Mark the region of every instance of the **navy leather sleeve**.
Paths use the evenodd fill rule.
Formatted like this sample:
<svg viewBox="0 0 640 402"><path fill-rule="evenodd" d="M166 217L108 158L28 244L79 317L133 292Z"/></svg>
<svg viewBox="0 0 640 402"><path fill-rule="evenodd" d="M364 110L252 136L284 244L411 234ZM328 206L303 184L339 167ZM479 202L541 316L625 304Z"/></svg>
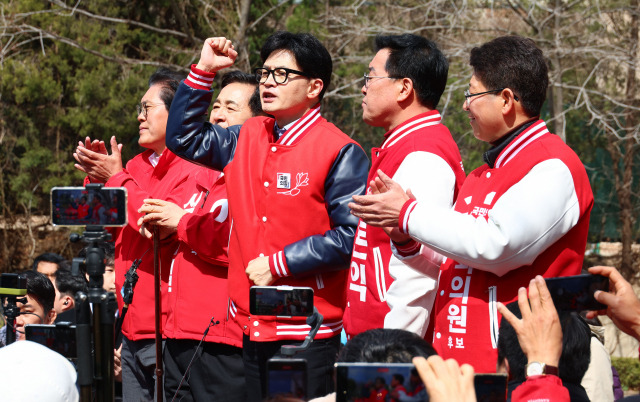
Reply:
<svg viewBox="0 0 640 402"><path fill-rule="evenodd" d="M325 181L325 202L327 211L331 220L332 229L321 235L313 235L300 240L285 247L284 252L288 267L293 276L307 275L336 270L348 269L351 258L353 243L359 219L350 214L348 203L352 201L352 196L364 194L366 188L369 165L368 159L362 148L356 144L347 144L340 151Z"/></svg>
<svg viewBox="0 0 640 402"><path fill-rule="evenodd" d="M167 123L166 134L166 142L167 148L177 155L196 164L222 171L227 164L233 159L241 126L233 126L226 128L211 124L207 118L207 111L212 99L212 92L193 88L181 82L172 102Z"/></svg>

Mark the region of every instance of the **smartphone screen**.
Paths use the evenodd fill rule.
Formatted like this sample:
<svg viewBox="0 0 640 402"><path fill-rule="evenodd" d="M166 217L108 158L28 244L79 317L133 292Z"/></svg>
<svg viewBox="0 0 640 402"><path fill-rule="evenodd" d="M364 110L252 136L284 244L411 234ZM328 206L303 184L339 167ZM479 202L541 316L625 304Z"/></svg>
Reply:
<svg viewBox="0 0 640 402"><path fill-rule="evenodd" d="M608 277L599 275L583 274L581 275L553 278L546 278L546 283L551 295L552 299L557 310L572 311L578 311L606 309L606 306L596 301L594 297L595 290L609 291L609 281Z"/></svg>
<svg viewBox="0 0 640 402"><path fill-rule="evenodd" d="M288 398L294 398L305 401L307 400L307 367L306 360L302 359L286 359L274 358L267 361L268 381L268 389L269 399L273 398L284 400Z"/></svg>
<svg viewBox="0 0 640 402"><path fill-rule="evenodd" d="M51 215L53 224L57 226L85 226L89 225L104 226L124 226L127 222L126 210L127 196L125 187L109 188L104 187L88 190L84 187L54 187L51 191Z"/></svg>
<svg viewBox="0 0 640 402"><path fill-rule="evenodd" d="M413 400L428 400L426 389L413 365L409 363L336 363L336 402L372 400L400 400L409 398Z"/></svg>
<svg viewBox="0 0 640 402"><path fill-rule="evenodd" d="M77 358L76 335L76 325L56 325L34 324L25 325L25 339L39 343L59 353L67 358L72 359Z"/></svg>
<svg viewBox="0 0 640 402"><path fill-rule="evenodd" d="M476 394L476 398L478 402L490 401L493 402L507 402L507 385L508 381L507 374L475 374L474 379L474 386Z"/></svg>
<svg viewBox="0 0 640 402"><path fill-rule="evenodd" d="M250 313L256 315L263 315L287 317L298 316L310 316L313 312L313 289L309 287L271 286L254 286L250 288Z"/></svg>

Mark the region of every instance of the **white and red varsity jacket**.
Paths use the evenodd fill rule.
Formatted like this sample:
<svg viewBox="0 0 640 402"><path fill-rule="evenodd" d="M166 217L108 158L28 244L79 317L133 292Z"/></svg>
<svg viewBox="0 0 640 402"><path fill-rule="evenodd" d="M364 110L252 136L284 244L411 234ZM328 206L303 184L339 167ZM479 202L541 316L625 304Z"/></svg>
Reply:
<svg viewBox="0 0 640 402"><path fill-rule="evenodd" d="M496 302L508 303L516 300L518 288L526 286L535 275L553 277L579 274L582 266L593 196L585 169L578 157L558 136L549 133L544 122L539 120L524 125L509 136L509 141L501 145L488 165L483 165L469 174L460 191L454 210L446 210L426 202L407 201L401 213L399 228L419 242L448 257L441 267L434 311L433 345L441 356L473 365L477 372L495 372L496 368L499 319ZM404 259L407 263L420 266L420 255Z"/></svg>
<svg viewBox="0 0 640 402"><path fill-rule="evenodd" d="M228 260L228 247L230 223L224 173L215 170L200 167L192 174L184 185L187 196L180 206L188 212L180 220L177 227L177 238L180 244L171 264L167 287L166 303L162 306L166 313L166 320L164 334L167 338L197 340L201 339L212 318L218 323L209 328L205 341L225 344L237 347L242 347L242 331L228 316L229 298L227 288Z"/></svg>
<svg viewBox="0 0 640 402"><path fill-rule="evenodd" d="M418 271L406 265L393 256L389 238L382 228L369 226L361 219L356 235L351 262L344 323L348 339L371 328L393 328L404 329L425 336L435 294L439 263L433 265L432 274ZM405 190L410 189L418 200L428 198L435 204L445 208L451 208L465 177L459 150L449 131L441 122L441 117L437 110L412 117L387 133L382 146L371 150L372 166L369 173L368 184L376 177L378 168L399 183Z"/></svg>

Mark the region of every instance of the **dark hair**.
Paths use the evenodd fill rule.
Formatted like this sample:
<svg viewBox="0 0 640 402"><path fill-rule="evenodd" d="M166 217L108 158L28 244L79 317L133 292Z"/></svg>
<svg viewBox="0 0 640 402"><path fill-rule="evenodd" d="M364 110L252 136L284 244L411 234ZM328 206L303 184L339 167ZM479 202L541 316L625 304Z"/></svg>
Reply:
<svg viewBox="0 0 640 402"><path fill-rule="evenodd" d="M32 267L33 271L37 271L38 266L40 262L47 262L56 264L58 267L58 269L62 269L69 270L70 268L68 262L61 255L54 253L43 253L36 257L33 262Z"/></svg>
<svg viewBox="0 0 640 402"><path fill-rule="evenodd" d="M55 298L55 290L53 285L47 276L36 271L26 271L21 274L26 277L27 293L29 296L40 304L43 308L45 315L49 313L53 309Z"/></svg>
<svg viewBox="0 0 640 402"><path fill-rule="evenodd" d="M446 86L448 73L448 61L435 43L423 37L410 34L399 35L377 36L375 40L376 51L389 48L390 52L385 68L389 75L395 77L408 78L412 80L417 97L420 104L431 109L435 109Z"/></svg>
<svg viewBox="0 0 640 402"><path fill-rule="evenodd" d="M76 293L81 292L79 291L86 292L87 290L87 283L85 278L81 276L74 276L70 271L62 270L58 270L55 274L55 286L60 294L68 295L75 298Z"/></svg>
<svg viewBox="0 0 640 402"><path fill-rule="evenodd" d="M581 380L588 368L590 360L590 329L576 312L558 311L563 335L562 352L559 363L559 376L564 383L580 384ZM505 358L509 363L509 369L512 381L525 381L525 371L527 359L519 344L514 328L510 325L506 319L502 319L499 330L498 349L498 362L502 362ZM522 316L517 302L512 302L506 306L516 317L521 318Z"/></svg>
<svg viewBox="0 0 640 402"><path fill-rule="evenodd" d="M263 114L259 90L259 85L256 80L255 75L242 72L243 71L235 70L225 74L222 78L220 87L221 89L232 83L237 83L250 85L254 87L254 91L249 100L249 107L254 117Z"/></svg>
<svg viewBox="0 0 640 402"><path fill-rule="evenodd" d="M338 356L337 362L360 362L371 363L375 362L386 363L411 363L414 357L421 356L426 358L436 353L432 346L422 338L416 334L403 330L399 329L378 328L366 331L355 336L343 347Z"/></svg>
<svg viewBox="0 0 640 402"><path fill-rule="evenodd" d="M172 101L181 81L185 78L183 74L178 73L167 68L162 67L154 72L149 79L148 86L158 85L162 86L160 97L165 105L167 111L169 111Z"/></svg>
<svg viewBox="0 0 640 402"><path fill-rule="evenodd" d="M526 114L530 117L539 116L543 104L546 98L546 92L548 85L548 67L542 52L531 39L518 36L504 36L495 39L471 50L470 61L474 74L489 90L501 88L510 88L519 99Z"/></svg>
<svg viewBox="0 0 640 402"><path fill-rule="evenodd" d="M312 78L318 78L322 80L323 84L323 88L319 95L319 100L322 100L323 96L330 84L332 71L332 60L329 53L319 40L312 35L307 33L298 33L296 34L284 31L278 31L270 36L263 45L260 54L263 64L274 51L281 50L286 50L292 53L301 71L307 74Z"/></svg>
<svg viewBox="0 0 640 402"><path fill-rule="evenodd" d="M404 376L401 374L397 373L392 376L393 378L400 382L400 384L404 384Z"/></svg>

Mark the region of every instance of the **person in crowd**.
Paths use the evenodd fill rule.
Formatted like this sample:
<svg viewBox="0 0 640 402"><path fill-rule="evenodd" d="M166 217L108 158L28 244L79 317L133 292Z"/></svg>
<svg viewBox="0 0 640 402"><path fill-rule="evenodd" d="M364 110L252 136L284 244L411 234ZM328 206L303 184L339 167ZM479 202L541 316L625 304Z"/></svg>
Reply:
<svg viewBox="0 0 640 402"><path fill-rule="evenodd" d="M69 264L61 255L55 253L47 252L39 255L35 258L32 265L32 269L45 275L53 282L55 279L55 272L59 269L71 270Z"/></svg>
<svg viewBox="0 0 640 402"><path fill-rule="evenodd" d="M590 346L590 361L588 369L582 379L581 384L587 393L589 399L593 401L612 402L618 398L614 397L614 369L611 363L611 357L605 345L605 328L597 317L585 320L591 331ZM580 312L583 318L586 312Z"/></svg>
<svg viewBox="0 0 640 402"><path fill-rule="evenodd" d="M540 115L548 84L548 69L544 55L531 39L504 35L471 50L470 61L473 72L463 106L469 117L474 136L492 146L483 156L487 163L469 174L459 192L454 209L434 205L430 200L415 200L381 170L371 186L372 194L353 197L352 213L370 225L397 228L408 240L394 239L398 255L418 270L428 269L432 249L448 258L441 266L433 313L433 345L441 356L472 365L477 372L494 372L496 368L499 319L495 302L512 302L517 296L517 289L526 284L529 278L538 274L549 277L580 274L583 261L593 196L585 169L578 157L558 136L550 133Z"/></svg>
<svg viewBox="0 0 640 402"><path fill-rule="evenodd" d="M202 167L193 174L185 184L191 193L189 201L182 205L156 199L146 200L139 211L144 214L140 219L141 228L153 224L175 233L180 244L172 262L166 303L163 307L167 315L164 333L166 338L163 359L165 367L164 387L166 399L195 400L238 401L246 399L242 352L242 330L228 318L227 307L228 244L230 224L224 174L218 171ZM255 76L234 70L222 77L220 90L211 111L211 121L223 127L243 124L248 119L262 114ZM205 342L200 344L204 331L208 328ZM191 359L196 353L199 357L191 365ZM150 237L151 233L143 229L143 234ZM212 318L216 323L209 328Z"/></svg>
<svg viewBox="0 0 640 402"><path fill-rule="evenodd" d="M76 383L77 375L76 370L66 358L43 345L29 341L17 342L0 349L0 375L1 399L7 401L71 402L79 401L78 389Z"/></svg>
<svg viewBox="0 0 640 402"><path fill-rule="evenodd" d="M87 281L82 277L74 276L71 271L63 270L59 270L55 272L53 281L56 297L54 303L54 309L57 315L56 322L67 322L76 323L75 298L76 294L81 291L86 292L87 290Z"/></svg>
<svg viewBox="0 0 640 402"><path fill-rule="evenodd" d="M56 312L54 308L55 294L54 284L44 275L35 271L25 271L22 275L26 276L26 280L27 294L23 297L17 299L16 306L19 310L19 314L15 322L15 337L16 341L20 341L25 340L25 326L29 324L54 324L56 317ZM8 325L0 328L0 346L5 346L6 342L6 332L8 329Z"/></svg>
<svg viewBox="0 0 640 402"><path fill-rule="evenodd" d="M362 89L364 97L362 104L363 120L369 125L386 130L381 146L371 150L372 166L369 172L368 181L375 179L377 170L383 171L405 189L410 189L419 200L426 199L442 208L450 208L465 177L459 150L449 131L441 122L441 116L436 108L447 82L448 62L434 42L420 36L406 34L376 37L376 55L369 64ZM344 322L346 332L349 337L371 328L381 327L406 329L422 336L426 333L434 298L441 256L433 252L433 262L430 268L418 271L408 267L392 254L389 237L405 243L405 236L397 230L384 230L360 221L352 254Z"/></svg>
<svg viewBox="0 0 640 402"><path fill-rule="evenodd" d="M582 379L588 368L591 354L590 350L591 334L588 325L576 312L561 311L558 315L560 320L562 333L562 352L557 366L553 368L556 374L562 381L563 386L568 390L571 401L577 402L581 401L588 402L590 399L581 384ZM500 333L498 341L498 371L509 375L508 393L509 397L515 388L522 384L530 375L528 371L536 364L528 360L520 346L515 329L508 320L502 320L500 326ZM522 316L517 302L512 302L505 307L520 320ZM546 372L553 373L551 367L545 367Z"/></svg>
<svg viewBox="0 0 640 402"><path fill-rule="evenodd" d="M243 358L249 400L258 401L266 397L267 360L279 352L281 346L301 341L311 331L304 317L287 318L250 315L249 288L254 285L283 285L313 287L314 303L324 321L309 349L297 355L309 362L309 397L325 395L333 389L332 373L335 356L338 350L345 302L345 285L357 219L349 214L347 203L351 196L364 193L368 161L361 147L320 115L320 103L330 83L332 63L328 50L310 34L295 34L281 31L270 36L261 48L262 67L256 69L263 111L274 117L258 117L247 120L240 131L238 127L226 128L202 122L211 98L210 86L216 72L233 64L237 54L230 41L223 38L210 38L205 41L199 62L179 89L171 109L167 132L167 146L182 157L224 171L229 205L233 224L230 236L228 281L230 300L229 313L243 330Z"/></svg>
<svg viewBox="0 0 640 402"><path fill-rule="evenodd" d="M196 166L178 157L165 147L165 137L168 114L175 92L182 78L180 74L161 68L150 77L148 89L137 108L139 127L139 144L147 150L137 155L123 167L121 155L122 145L117 143L115 137L111 137L111 154L106 153L104 142L88 139L80 143L73 156L77 162L76 167L88 175L87 181L101 183L108 187L126 187L128 225L118 230L115 239L115 265L116 293L120 311L123 305L121 289L125 279L124 275L136 259L142 259L136 274L139 278L135 289L133 298L122 326L123 340L121 360L122 364L123 396L124 400L153 400L155 391L155 352L154 339L155 335L153 269L153 242L139 233L138 220L142 214L138 211L146 199L154 198L173 202L179 205L185 204L185 195L182 187ZM162 291L164 297L173 255L179 244L174 235L161 233L160 255Z"/></svg>

